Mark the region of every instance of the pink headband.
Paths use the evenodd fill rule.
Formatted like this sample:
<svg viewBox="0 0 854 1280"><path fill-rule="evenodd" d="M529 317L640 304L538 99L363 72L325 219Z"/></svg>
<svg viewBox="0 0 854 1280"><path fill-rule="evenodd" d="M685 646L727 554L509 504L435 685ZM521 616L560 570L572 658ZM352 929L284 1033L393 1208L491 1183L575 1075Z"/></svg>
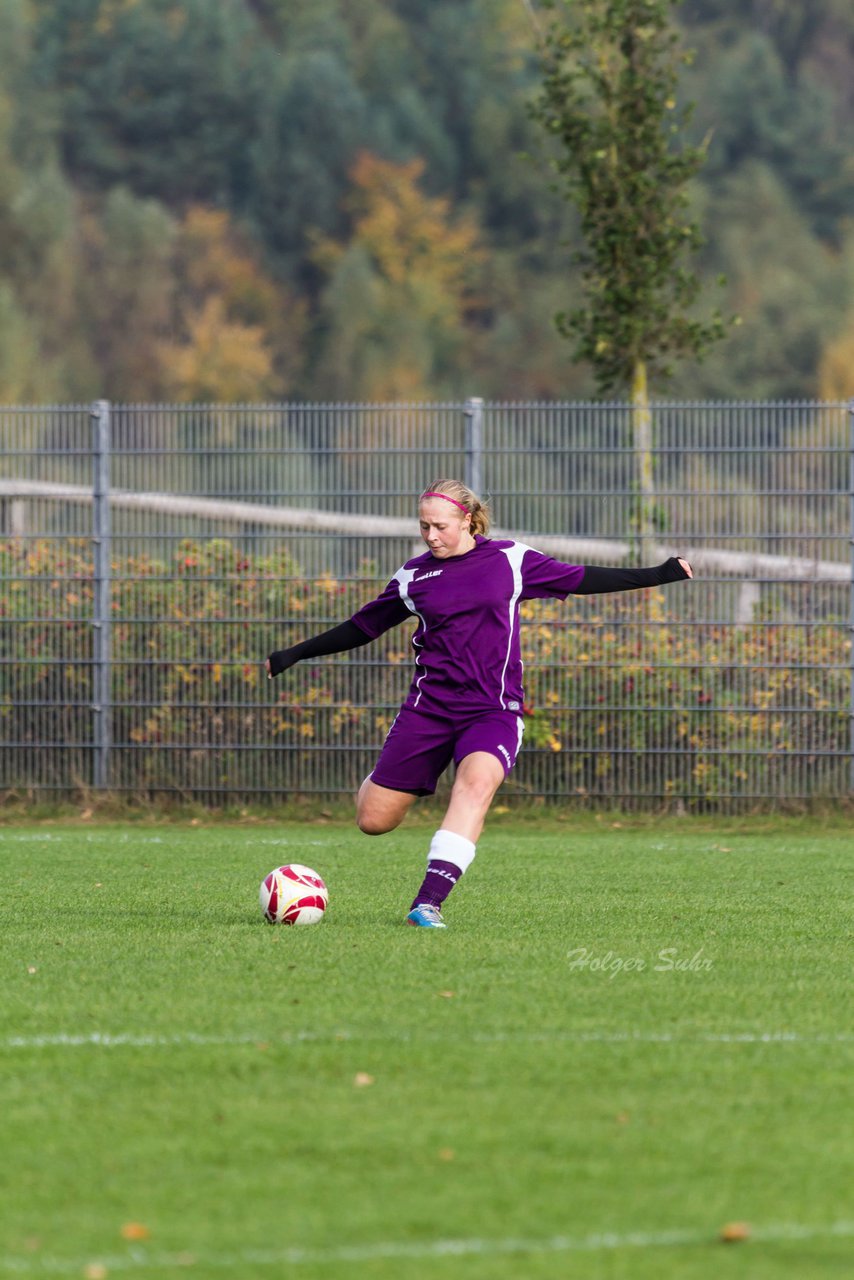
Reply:
<svg viewBox="0 0 854 1280"><path fill-rule="evenodd" d="M427 492L421 495L421 500L428 498L437 497L442 498L454 504L462 511L466 514L470 514L467 507L455 499L447 495L434 492Z"/></svg>

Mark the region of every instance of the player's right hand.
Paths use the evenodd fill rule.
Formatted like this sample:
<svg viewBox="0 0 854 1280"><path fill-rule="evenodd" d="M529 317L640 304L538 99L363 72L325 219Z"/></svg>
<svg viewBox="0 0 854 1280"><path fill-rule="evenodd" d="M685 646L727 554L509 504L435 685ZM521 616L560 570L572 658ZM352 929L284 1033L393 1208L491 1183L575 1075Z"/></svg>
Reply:
<svg viewBox="0 0 854 1280"><path fill-rule="evenodd" d="M296 660L292 655L292 650L287 649L285 650L275 651L266 658L265 665L268 679L271 679L288 669L294 664Z"/></svg>

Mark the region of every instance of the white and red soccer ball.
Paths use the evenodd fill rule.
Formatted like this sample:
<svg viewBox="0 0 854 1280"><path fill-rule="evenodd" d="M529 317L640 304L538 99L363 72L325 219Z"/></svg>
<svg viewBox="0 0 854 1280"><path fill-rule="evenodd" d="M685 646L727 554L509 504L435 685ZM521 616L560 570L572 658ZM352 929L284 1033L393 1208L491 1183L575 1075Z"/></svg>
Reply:
<svg viewBox="0 0 854 1280"><path fill-rule="evenodd" d="M328 902L328 891L323 879L313 870L301 864L288 864L276 868L267 875L260 886L260 906L265 919L273 924L297 925L316 924L323 918Z"/></svg>

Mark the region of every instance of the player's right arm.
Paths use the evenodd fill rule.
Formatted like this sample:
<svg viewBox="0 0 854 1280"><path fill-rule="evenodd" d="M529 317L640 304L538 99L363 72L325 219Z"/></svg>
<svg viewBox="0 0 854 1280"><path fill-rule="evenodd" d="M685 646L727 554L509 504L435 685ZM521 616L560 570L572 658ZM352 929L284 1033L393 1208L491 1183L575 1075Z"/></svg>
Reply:
<svg viewBox="0 0 854 1280"><path fill-rule="evenodd" d="M347 651L367 644L388 630L411 616L401 599L398 583L394 578L379 596L364 606L350 619L317 636L304 641L292 647L271 653L265 662L268 678L272 679L300 661Z"/></svg>
<svg viewBox="0 0 854 1280"><path fill-rule="evenodd" d="M349 620L325 632L289 648L272 652L265 662L268 678L272 679L302 660L343 652L370 643L371 637Z"/></svg>

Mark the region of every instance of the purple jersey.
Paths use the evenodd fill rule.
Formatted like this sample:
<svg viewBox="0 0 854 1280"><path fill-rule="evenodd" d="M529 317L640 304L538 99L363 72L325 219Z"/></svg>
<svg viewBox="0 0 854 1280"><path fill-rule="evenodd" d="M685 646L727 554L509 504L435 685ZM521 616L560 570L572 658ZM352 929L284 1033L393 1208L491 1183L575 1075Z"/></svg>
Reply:
<svg viewBox="0 0 854 1280"><path fill-rule="evenodd" d="M440 560L427 552L404 563L381 594L354 614L351 621L372 639L413 616L419 620L411 642L415 650L416 673L404 706L445 715L465 715L498 708L516 713L522 710L523 696L519 606L526 599L553 597L563 599L578 588L584 577L584 567L559 562L522 543L508 540L492 540L476 535L476 546L463 555Z"/></svg>

